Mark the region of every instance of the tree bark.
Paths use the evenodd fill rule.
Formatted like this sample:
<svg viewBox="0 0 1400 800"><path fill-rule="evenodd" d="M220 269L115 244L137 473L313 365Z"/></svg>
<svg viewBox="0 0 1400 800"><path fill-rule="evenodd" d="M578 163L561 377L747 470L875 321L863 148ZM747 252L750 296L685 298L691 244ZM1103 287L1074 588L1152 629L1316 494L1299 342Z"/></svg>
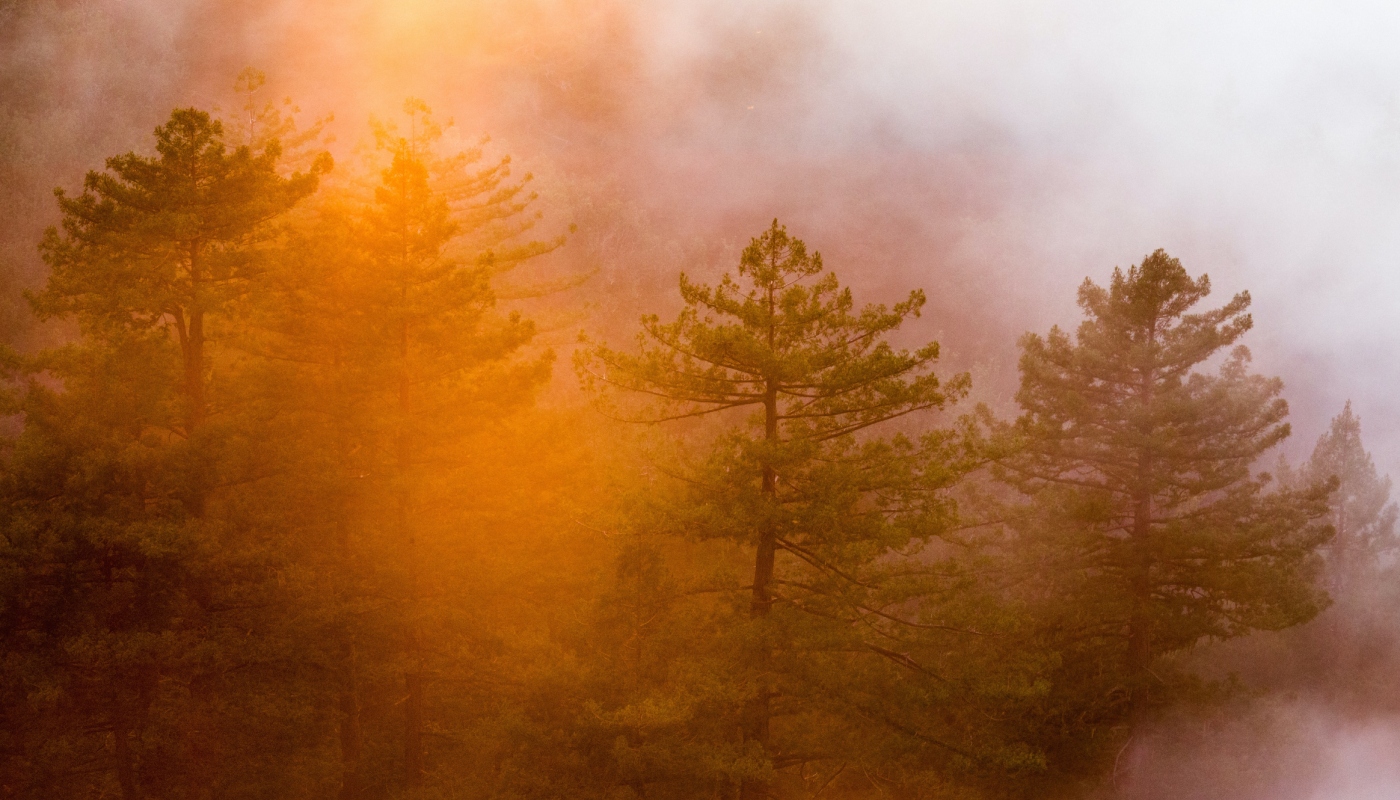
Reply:
<svg viewBox="0 0 1400 800"><path fill-rule="evenodd" d="M772 688L768 684L770 654L765 645L757 652L755 669L758 686L755 696L746 704L743 717L743 732L745 740L757 742L766 754L769 750ZM771 519L764 523L757 547L750 614L753 619L760 619L769 615L772 606L771 583L774 572L777 532ZM778 442L777 386L770 381L765 394L765 441L770 448ZM770 513L776 505L776 470L766 459L762 469L762 492L768 502ZM768 796L769 788L765 782L750 779L742 782L740 794L742 800L754 800Z"/></svg>
<svg viewBox="0 0 1400 800"><path fill-rule="evenodd" d="M405 550L407 574L407 594L405 631L408 661L405 673L404 730L404 758L406 783L412 788L422 784L425 771L423 745L424 676L421 635L418 626L419 600L419 557L416 527L412 518L410 473L413 461L413 440L411 428L411 416L413 411L412 384L409 363L409 326L406 319L400 326L400 351L401 365L399 395L400 426L397 445L398 488L397 509L397 525Z"/></svg>
<svg viewBox="0 0 1400 800"><path fill-rule="evenodd" d="M1144 439L1139 448L1137 484L1133 494L1133 513L1129 573L1131 601L1127 662L1130 684L1130 724L1135 732L1140 727L1150 705L1150 669L1153 655L1151 610L1153 557L1152 544L1154 473L1154 453L1150 439L1155 432L1154 414L1156 369L1150 364L1143 368L1137 397L1141 416L1138 432ZM1150 357L1155 358L1155 320L1149 328L1147 337Z"/></svg>
<svg viewBox="0 0 1400 800"><path fill-rule="evenodd" d="M138 800L140 795L133 755L130 744L130 728L125 711L122 707L119 699L114 697L111 703L111 724L114 740L114 752L116 773L123 800Z"/></svg>
<svg viewBox="0 0 1400 800"><path fill-rule="evenodd" d="M207 401L204 377L205 367L205 346L204 311L200 297L203 281L201 257L198 243L189 245L188 263L190 284L190 294L184 311L188 319L182 326L180 340L182 350L183 388L186 403L184 424L186 439L192 441L207 419ZM208 479L205 464L197 451L184 502L192 517L203 518L206 508Z"/></svg>
<svg viewBox="0 0 1400 800"><path fill-rule="evenodd" d="M339 691L339 734L341 754L342 778L339 800L359 800L361 793L360 768L362 744L361 712L358 677L358 657L353 625L347 608L341 608L343 617L339 631L341 663L341 677ZM343 507L337 523L341 566L341 580L340 595L343 606L347 606L351 596L348 588L352 581L351 563L352 559L351 546Z"/></svg>
<svg viewBox="0 0 1400 800"><path fill-rule="evenodd" d="M1152 657L1151 624L1150 606L1151 602L1151 577L1152 557L1150 549L1151 525L1151 496L1143 493L1135 499L1130 574L1132 605L1129 629L1127 666L1130 679L1132 725L1136 727L1141 721L1149 705L1150 687L1148 683Z"/></svg>
<svg viewBox="0 0 1400 800"><path fill-rule="evenodd" d="M342 777L339 800L358 800L361 794L360 767L362 744L357 654L353 636L347 624L341 632L342 671L339 698L339 734L341 755Z"/></svg>
<svg viewBox="0 0 1400 800"><path fill-rule="evenodd" d="M186 349L183 355L184 377L184 388L188 405L186 412L186 435L192 435L203 426L207 413L204 380L204 312L196 304L189 309L188 336Z"/></svg>

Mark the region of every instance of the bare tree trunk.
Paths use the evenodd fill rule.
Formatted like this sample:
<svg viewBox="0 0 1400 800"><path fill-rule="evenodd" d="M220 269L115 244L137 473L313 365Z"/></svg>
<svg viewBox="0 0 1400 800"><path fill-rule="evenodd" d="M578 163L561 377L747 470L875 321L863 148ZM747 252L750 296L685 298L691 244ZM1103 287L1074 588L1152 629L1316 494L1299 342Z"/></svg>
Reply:
<svg viewBox="0 0 1400 800"><path fill-rule="evenodd" d="M361 794L360 767L362 744L357 654L353 635L347 625L342 631L341 651L342 661L342 670L339 700L340 717L339 722L339 735L341 752L342 778L339 800L358 800Z"/></svg>
<svg viewBox="0 0 1400 800"><path fill-rule="evenodd" d="M1126 663L1129 687L1129 740L1125 747L1126 762L1121 783L1115 766L1115 784L1131 786L1141 752L1137 738L1145 724L1151 705L1151 667L1153 655L1151 603L1153 558L1152 547L1154 456L1150 442L1144 441L1138 452L1136 486L1134 490L1127 570L1131 602ZM1145 440L1154 434L1152 413L1155 397L1155 369L1148 367L1142 374L1137 398L1142 418L1137 431ZM1148 336L1149 347L1155 343L1155 323Z"/></svg>
<svg viewBox="0 0 1400 800"><path fill-rule="evenodd" d="M758 687L755 695L746 705L743 716L743 732L745 740L757 742L767 754L770 744L772 687L768 685L770 655L764 647L756 656L755 670ZM750 617L758 619L769 615L773 602L770 586L773 578L777 545L777 532L770 521L761 531L756 554ZM777 393L776 385L770 383L765 398L765 440L772 447L778 440ZM754 800L769 796L769 786L764 782L750 779L742 782L740 794L742 800ZM776 503L776 472L771 463L764 463L762 474L762 491L771 505Z"/></svg>
<svg viewBox="0 0 1400 800"><path fill-rule="evenodd" d="M412 518L411 475L414 445L411 428L412 402L412 385L409 367L409 327L406 319L401 326L400 347L401 367L399 400L400 424L397 446L398 488L397 511L398 527L407 562L407 593L405 634L408 662L405 674L404 729L404 752L405 778L408 785L414 787L422 785L425 770L423 744L424 674L421 634L418 628L420 568L416 526Z"/></svg>
<svg viewBox="0 0 1400 800"><path fill-rule="evenodd" d="M362 749L361 711L358 678L358 657L353 625L347 608L341 611L343 617L339 631L341 663L339 695L339 735L341 750L342 778L339 800L359 800L361 793L360 764ZM340 552L340 597L343 606L347 606L351 596L348 588L352 583L352 556L350 539L345 517L343 505L337 522L338 544Z"/></svg>
<svg viewBox="0 0 1400 800"><path fill-rule="evenodd" d="M183 365L183 391L186 403L184 424L186 437L192 440L207 420L207 401L205 381L205 317L200 295L203 280L201 256L198 243L190 244L188 258L191 293L185 311L187 318L182 325L180 340ZM201 455L195 452L194 474L190 476L184 504L193 517L202 518L205 513L209 480Z"/></svg>
<svg viewBox="0 0 1400 800"><path fill-rule="evenodd" d="M114 696L111 702L110 719L114 740L115 769L123 800L138 800L140 795L134 759L130 744L130 724L118 698Z"/></svg>

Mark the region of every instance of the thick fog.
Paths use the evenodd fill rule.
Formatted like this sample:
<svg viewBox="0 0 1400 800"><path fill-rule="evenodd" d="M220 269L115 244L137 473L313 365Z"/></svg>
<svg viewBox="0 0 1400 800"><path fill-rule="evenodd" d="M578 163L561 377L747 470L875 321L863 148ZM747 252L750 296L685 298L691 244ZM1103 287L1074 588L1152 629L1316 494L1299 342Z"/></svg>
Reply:
<svg viewBox="0 0 1400 800"><path fill-rule="evenodd" d="M32 240L51 212L50 187L71 185L105 155L144 145L154 124L175 104L233 106L232 76L249 64L269 73L268 96L293 96L309 116L333 112L342 146L361 138L367 114L392 115L402 96L422 96L469 133L488 132L526 168L588 188L586 201L622 202L671 239L717 241L715 259L776 214L827 255L834 268L880 291L919 283L935 298L928 324L957 358L992 361L1007 381L1016 334L1074 320L1073 289L1086 275L1098 280L1160 246L1214 279L1217 293L1251 290L1257 326L1249 341L1262 368L1285 376L1302 451L1347 398L1353 398L1383 469L1400 466L1400 407L1389 390L1400 368L1389 356L1399 335L1389 321L1400 282L1392 265L1400 246L1400 56L1392 45L1400 11L1383 3L1159 3L795 3L351 2L310 6L267 1L189 3L12 0L0 8L4 39L6 245L11 267L33 280ZM591 252L607 278L664 285L680 264L645 258L612 276L622 258ZM603 223L584 227L576 252Z"/></svg>
<svg viewBox="0 0 1400 800"><path fill-rule="evenodd" d="M482 132L538 180L549 232L581 226L559 259L598 273L582 291L597 327L626 327L638 313L666 302L678 269L713 274L734 260L739 245L776 215L867 298L887 300L915 285L928 290L930 306L915 335L941 339L954 366L977 370L980 398L1005 401L1015 384L1015 340L1023 331L1076 324L1075 288L1086 276L1100 282L1160 247L1212 279L1218 301L1246 288L1254 297L1255 330L1247 338L1259 370L1285 378L1294 427L1288 455L1304 458L1331 417L1351 398L1380 471L1400 475L1400 328L1395 323L1400 287L1400 5L1376 2L883 2L656 2L368 0L313 4L259 0L0 0L0 249L7 275L3 335L29 342L16 290L43 278L33 242L54 216L52 187L73 187L107 155L148 146L151 130L177 105L234 108L233 77L247 65L268 73L267 100L294 97L306 120L333 112L336 156L350 158L371 114L391 118L405 96L422 97L469 139ZM1399 729L1383 719L1358 725L1295 704L1216 731L1214 742L1247 743L1250 730L1292 735L1250 789L1263 797L1372 798L1400 793L1393 755ZM1203 774L1187 757L1162 773L1184 787ZM1289 769L1306 770L1282 795L1268 792Z"/></svg>
<svg viewBox="0 0 1400 800"><path fill-rule="evenodd" d="M1298 432L1309 445L1320 421L1353 396L1384 468L1395 472L1395 327L1392 323L1400 282L1395 265L1400 242L1400 57L1393 46L1400 10L1384 3L1184 3L1160 4L986 4L904 8L881 15L844 8L832 12L860 92L886 110L900 136L935 147L941 141L984 129L1019 161L1014 189L975 238L993 262L1013 256L1012 278L997 289L1028 305L1027 320L1033 327L1063 317L1068 288L1079 275L1101 276L1109 264L1127 264L1155 245L1165 247L1193 269L1211 273L1219 292L1249 288L1255 299L1256 330L1251 341L1261 366L1287 379Z"/></svg>

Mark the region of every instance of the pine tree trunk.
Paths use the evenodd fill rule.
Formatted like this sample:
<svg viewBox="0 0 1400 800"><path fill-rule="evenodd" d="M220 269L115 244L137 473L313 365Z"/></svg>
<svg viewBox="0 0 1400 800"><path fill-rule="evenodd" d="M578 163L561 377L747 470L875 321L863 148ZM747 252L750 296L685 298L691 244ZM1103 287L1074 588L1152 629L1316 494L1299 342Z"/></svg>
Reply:
<svg viewBox="0 0 1400 800"><path fill-rule="evenodd" d="M198 244L189 244L188 275L192 290L186 307L187 320L181 320L179 328L183 371L182 381L186 404L184 425L186 438L191 441L204 424L207 416L207 401L204 377L205 365L205 347L204 312L200 297L203 280L201 257ZM190 476L184 504L193 517L202 518L205 512L207 489L207 481L203 462L194 465L194 474Z"/></svg>
<svg viewBox="0 0 1400 800"><path fill-rule="evenodd" d="M1152 655L1150 606L1151 602L1151 581L1150 576L1152 559L1150 549L1151 521L1151 496L1145 492L1135 500L1130 571L1132 605L1130 618L1127 666L1129 675L1131 696L1131 725L1135 728L1140 724L1149 705L1149 680Z"/></svg>
<svg viewBox="0 0 1400 800"><path fill-rule="evenodd" d="M1130 686L1130 725L1134 733L1139 729L1150 705L1150 670L1152 658L1151 604L1152 600L1151 576L1153 557L1151 548L1154 480L1154 456L1150 439L1154 434L1155 368L1149 366L1143 370L1137 398L1141 415L1138 432L1145 440L1139 448L1137 484L1133 494L1132 528L1130 534L1130 559L1129 572L1131 603L1127 664ZM1150 349L1155 345L1156 323L1149 330L1147 340Z"/></svg>
<svg viewBox="0 0 1400 800"><path fill-rule="evenodd" d="M335 522L338 580L334 590L340 605L340 622L337 633L341 660L338 705L340 712L338 722L342 780L338 800L359 800L362 792L361 763L363 741L356 633L351 607L355 599L355 555L349 527L351 486L353 482L348 479L350 464L350 449L345 428L337 424L333 440L338 463L345 472L340 473L341 493L335 498L336 516ZM333 372L339 378L342 365L340 350L336 348L333 358Z"/></svg>
<svg viewBox="0 0 1400 800"><path fill-rule="evenodd" d="M358 657L353 625L348 608L351 595L353 557L346 517L346 509L342 506L337 522L338 546L340 553L340 583L339 592L343 619L338 633L341 659L341 678L339 690L339 734L341 753L342 782L338 800L358 800L361 793L360 766L362 747L362 736L358 665ZM342 455L341 464L345 462L343 441L338 448Z"/></svg>
<svg viewBox="0 0 1400 800"><path fill-rule="evenodd" d="M215 710L217 703L217 686L211 675L197 673L189 683L191 702L193 706L187 726L187 738L190 744L190 770L187 779L189 788L186 796L194 800L214 797L218 782L222 755L219 720Z"/></svg>
<svg viewBox="0 0 1400 800"><path fill-rule="evenodd" d="M413 788L422 784L425 770L422 738L424 698L424 679L421 634L418 628L419 598L419 557L416 527L411 516L411 495L410 474L413 458L413 442L410 422L413 409L411 376L409 369L409 327L406 320L401 326L400 348L401 366L399 399L400 427L397 445L398 489L397 514L400 539L404 544L407 563L407 594L405 636L408 660L405 676L404 757L406 783Z"/></svg>
<svg viewBox="0 0 1400 800"><path fill-rule="evenodd" d="M1128 741L1114 768L1113 780L1116 787L1132 786L1143 751L1137 738L1144 726L1151 706L1152 619L1151 614L1152 587L1151 576L1153 561L1151 549L1154 473L1153 455L1150 442L1144 440L1137 452L1137 473L1131 499L1132 506L1126 569L1130 604L1126 664L1129 695L1128 720ZM1141 416L1137 433L1148 441L1154 433L1152 412L1155 390L1155 370L1150 367L1143 371L1136 398ZM1155 340L1155 329L1148 337L1150 343Z"/></svg>
<svg viewBox="0 0 1400 800"><path fill-rule="evenodd" d="M130 744L130 728L125 712L118 698L114 697L111 703L110 719L114 740L115 769L123 800L139 800L139 789L133 755Z"/></svg>
<svg viewBox="0 0 1400 800"><path fill-rule="evenodd" d="M358 800L361 794L360 779L360 764L362 748L362 730L361 725L357 654L353 635L348 624L341 631L341 646L342 668L339 702L340 715L339 724L342 776L339 800Z"/></svg>
<svg viewBox="0 0 1400 800"><path fill-rule="evenodd" d="M405 683L407 694L405 701L405 760L406 778L408 785L413 787L422 786L424 771L422 740L423 684L422 672L414 666L405 676Z"/></svg>
<svg viewBox="0 0 1400 800"><path fill-rule="evenodd" d="M205 382L205 314L200 297L204 281L202 255L198 242L189 245L190 296L188 300L188 331L182 342L183 372L183 390L186 402L185 431L187 440L192 442L207 420L207 402ZM197 674L190 681L191 714L189 724L191 744L190 797L212 797L221 759L218 741L219 727L215 711L216 699L213 676ZM197 450L193 454L184 501L185 508L193 518L202 519L206 513L210 478L207 464ZM202 592L200 605L206 614L209 592Z"/></svg>
<svg viewBox="0 0 1400 800"><path fill-rule="evenodd" d="M186 434L191 435L203 426L206 416L206 401L203 377L204 367L204 313L197 305L190 308L189 315L189 335L184 357L184 389L188 405L186 413Z"/></svg>
<svg viewBox="0 0 1400 800"><path fill-rule="evenodd" d="M745 741L756 741L766 754L769 750L772 688L768 684L771 655L765 645L756 655L755 672L758 685L755 696L747 703L744 710L743 729ZM766 522L757 547L750 616L757 619L768 616L772 606L771 583L774 571L777 533L771 522ZM765 441L772 448L778 441L777 402L776 385L770 383L765 398ZM764 463L762 474L762 491L770 506L776 504L776 472L770 463ZM769 796L767 783L747 779L741 785L741 800L753 800Z"/></svg>
<svg viewBox="0 0 1400 800"><path fill-rule="evenodd" d="M1344 483L1338 489L1336 495L1340 499L1335 514L1334 553L1331 581L1333 592L1338 594L1346 588L1351 576L1354 559L1352 536L1349 529L1346 508L1347 497L1346 492L1347 487Z"/></svg>
<svg viewBox="0 0 1400 800"><path fill-rule="evenodd" d="M123 800L138 800L139 790L135 758L130 745L130 718L121 701L122 691L126 683L119 674L112 670L104 675L107 688L110 692L108 704L108 720L113 736L114 765ZM101 572L107 593L111 596L113 585L113 567L110 558L104 558L101 568Z"/></svg>

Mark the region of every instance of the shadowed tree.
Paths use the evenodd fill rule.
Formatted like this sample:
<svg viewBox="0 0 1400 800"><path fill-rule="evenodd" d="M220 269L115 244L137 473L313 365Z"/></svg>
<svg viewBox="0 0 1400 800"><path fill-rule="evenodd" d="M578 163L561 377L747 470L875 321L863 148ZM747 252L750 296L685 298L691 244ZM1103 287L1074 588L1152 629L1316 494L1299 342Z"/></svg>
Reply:
<svg viewBox="0 0 1400 800"><path fill-rule="evenodd" d="M73 198L56 189L62 217L61 229L50 228L40 248L51 271L45 287L31 298L41 317L73 317L89 340L161 331L178 345L181 417L172 432L194 445L210 413L208 344L217 315L234 299L242 295L265 266L259 246L274 233L269 223L316 189L318 174L329 168L329 155L322 154L309 173L283 178L277 171L280 147L274 139L258 153L245 146L227 150L222 123L197 109L176 109L167 123L155 129L157 156L130 153L108 159L106 172L88 172L82 194ZM195 453L183 501L196 517L203 512L210 475Z"/></svg>
<svg viewBox="0 0 1400 800"><path fill-rule="evenodd" d="M1395 652L1392 611L1396 604L1395 567L1387 555L1394 550L1397 508L1390 498L1391 479L1380 476L1362 441L1361 421L1348 402L1318 439L1310 458L1297 470L1280 461L1280 480L1301 489L1331 484L1337 487L1330 497L1324 519L1332 525L1336 535L1321 551L1324 561L1319 581L1335 602L1319 618L1277 640L1267 640L1261 647L1273 644L1287 648L1285 652L1251 652L1246 644L1238 657L1245 663L1238 671L1277 692L1306 692L1324 695L1332 703L1365 711L1390 696Z"/></svg>
<svg viewBox="0 0 1400 800"><path fill-rule="evenodd" d="M234 673L266 664L259 649L271 598L250 602L271 571L259 538L205 507L223 459L210 423L224 398L210 389L211 343L219 339L229 302L247 293L265 266L264 245L277 235L271 223L314 190L328 160L318 161L311 174L282 177L275 141L260 151L225 147L222 125L203 111L179 108L155 133L156 156L132 153L108 159L106 172L90 172L77 198L57 191L62 227L47 231L40 249L51 270L48 283L30 298L40 316L76 320L78 340L35 357L23 405L24 429L5 471L2 527L16 568L7 591L6 641L34 667L27 709L52 735L31 741L34 768L53 792L196 797L212 795L229 779L220 755L240 731L220 730L220 716L230 709L229 681Z"/></svg>

